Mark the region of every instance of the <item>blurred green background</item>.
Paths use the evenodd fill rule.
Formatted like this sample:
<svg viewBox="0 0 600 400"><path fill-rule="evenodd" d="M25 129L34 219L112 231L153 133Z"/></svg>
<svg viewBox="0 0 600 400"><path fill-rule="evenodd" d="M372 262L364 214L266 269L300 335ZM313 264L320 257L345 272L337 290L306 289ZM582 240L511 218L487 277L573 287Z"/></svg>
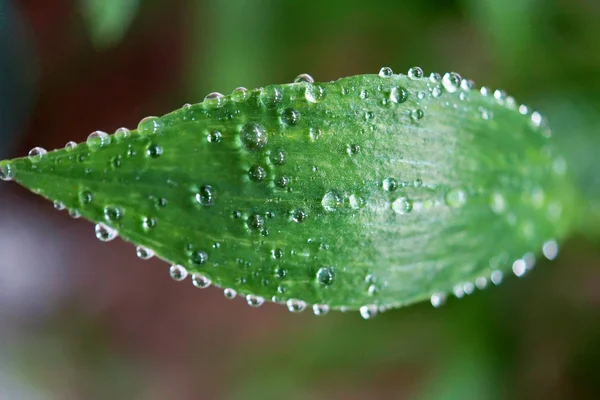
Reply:
<svg viewBox="0 0 600 400"><path fill-rule="evenodd" d="M592 216L600 212L600 0L463 0L409 1L157 0L0 0L0 158L24 155L32 147L60 148L69 140L83 141L93 130L113 131L122 125L132 128L145 116L164 114L188 102L200 102L209 91L228 93L238 86L254 87L291 81L305 71L322 82L353 74L376 73L381 66L391 66L397 74L417 64L427 72L456 71L484 86L502 89L546 115L590 206L589 227L563 245L556 262L542 262L525 278L506 277L502 285L480 291L460 300L452 298L439 310L427 303L388 312L366 322L356 313L334 313L322 318L305 313L293 316L282 306L269 304L255 310L241 300L227 301L217 288L200 291L188 283L171 281L166 263L136 259L134 247L119 241L107 245L96 241L91 223L71 218L16 185L0 185L0 399L539 399L599 399L600 395L600 226Z"/></svg>

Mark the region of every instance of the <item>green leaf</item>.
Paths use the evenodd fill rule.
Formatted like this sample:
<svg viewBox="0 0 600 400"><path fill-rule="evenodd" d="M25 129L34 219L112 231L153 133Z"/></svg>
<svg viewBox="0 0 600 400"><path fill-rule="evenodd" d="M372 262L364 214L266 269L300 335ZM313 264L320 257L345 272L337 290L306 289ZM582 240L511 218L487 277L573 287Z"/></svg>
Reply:
<svg viewBox="0 0 600 400"><path fill-rule="evenodd" d="M512 268L519 277L533 266L534 256L542 252L550 259L556 256L557 244L573 226L579 201L564 163L549 138L551 133L539 113L532 113L502 92L474 91L471 83L452 73L424 78L420 69L411 69L408 77L384 68L379 75L359 75L328 83L313 83L309 76L301 76L292 84L269 86L250 91L239 88L228 96L210 94L202 104L188 105L160 118L144 118L135 131L120 130L114 135L94 132L86 143L47 153L36 148L28 157L0 163L4 176L96 223L97 237L109 241L117 231L123 239L139 245L142 257L153 253L175 265L170 272L178 280L193 272L194 284L201 287L211 282L226 289L226 295L245 294L250 305L261 305L264 298L286 303L295 312L311 304L318 315L332 308L359 309L366 319L381 310L431 298L433 305L440 305L450 291L460 296L499 280Z"/></svg>
<svg viewBox="0 0 600 400"><path fill-rule="evenodd" d="M133 20L139 7L140 0L80 0L83 15L92 40L95 46L99 48L105 48L113 46L122 39Z"/></svg>

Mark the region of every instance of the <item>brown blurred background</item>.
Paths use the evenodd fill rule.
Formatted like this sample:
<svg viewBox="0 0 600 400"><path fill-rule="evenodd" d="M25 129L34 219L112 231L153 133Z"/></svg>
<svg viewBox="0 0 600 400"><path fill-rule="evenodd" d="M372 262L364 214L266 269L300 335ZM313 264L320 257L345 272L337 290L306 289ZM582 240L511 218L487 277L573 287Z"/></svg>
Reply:
<svg viewBox="0 0 600 400"><path fill-rule="evenodd" d="M54 210L51 204L12 184L0 184L0 399L502 399L600 399L600 237L594 229L575 235L563 246L557 261L542 263L524 279L509 278L499 287L484 290L435 310L427 303L385 313L372 321L363 321L357 313L334 313L319 319L308 312L293 316L283 307L270 304L253 310L242 300L227 301L219 289L198 290L189 283L170 280L166 263L136 259L134 247L119 240L106 245L96 240L91 224ZM592 205L600 203L600 32L600 3L596 0L488 0L386 1L176 0L0 0L0 159L23 155L32 147L58 148L70 140L83 141L93 130L113 131L120 126L135 127L144 116L164 114L188 102L199 102L210 91L228 93L237 86L255 87L289 81L305 71L322 81L359 73L376 73L382 65L403 73L416 64L428 72L457 71L481 85L503 89L546 114L579 184Z"/></svg>

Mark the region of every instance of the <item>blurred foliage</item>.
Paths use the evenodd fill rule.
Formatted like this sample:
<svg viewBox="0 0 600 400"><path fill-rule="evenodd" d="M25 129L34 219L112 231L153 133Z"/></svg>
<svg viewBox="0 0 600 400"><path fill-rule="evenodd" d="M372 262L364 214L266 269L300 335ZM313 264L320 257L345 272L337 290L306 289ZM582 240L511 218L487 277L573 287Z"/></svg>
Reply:
<svg viewBox="0 0 600 400"><path fill-rule="evenodd" d="M138 10L140 4L140 0L79 0L81 3L82 14L85 19L92 41L97 48L104 48L114 46L124 37Z"/></svg>
<svg viewBox="0 0 600 400"><path fill-rule="evenodd" d="M376 73L384 64L401 73L417 63L428 72L456 71L484 86L504 88L519 101L537 108L548 118L578 184L589 200L588 240L576 236L564 247L556 263L543 263L523 280L509 279L499 287L483 291L434 311L425 304L382 315L372 321L361 321L357 315L333 314L321 320L310 315L289 315L283 307L251 310L196 292L178 302L168 296L181 297L193 289L178 289L157 295L144 287L142 302L151 303L151 318L142 319L129 308L132 299L123 300L112 312L81 319L88 312L75 301L31 328L31 338L14 346L9 365L19 368L25 359L41 373L22 367L23 378L48 390L54 398L95 398L118 397L161 398L147 391L160 385L175 398L305 399L360 398L461 399L600 399L600 323L598 318L600 282L599 212L600 172L600 105L597 100L600 87L600 2L592 0L476 0L340 1L201 1L144 1L129 34L105 56L105 66L127 61L127 53L146 46L148 38L172 38L171 49L184 42L182 54L156 46L160 59L135 57L136 73L173 62L174 56L184 59L183 74L172 68L152 100L165 113L187 102L198 102L211 91L228 92L236 86L257 87L271 83L288 82L304 71L322 81L359 73ZM125 344L116 338L124 319L142 326ZM185 358L187 370L177 369L161 351ZM135 352L130 349L152 335L165 338ZM66 85L60 80L46 96L57 102ZM122 380L128 368L135 369L127 383L111 377L115 370ZM86 48L76 56L99 60ZM161 363L159 372L149 373L143 368ZM120 280L129 265L120 265L117 276ZM64 396L76 385L80 395ZM62 367L64 372L53 379L51 372ZM64 34L83 35L73 27ZM227 339L232 332L240 332L239 337ZM64 119L73 118L67 108ZM186 310L177 314L175 305ZM199 319L198 325L185 325Z"/></svg>

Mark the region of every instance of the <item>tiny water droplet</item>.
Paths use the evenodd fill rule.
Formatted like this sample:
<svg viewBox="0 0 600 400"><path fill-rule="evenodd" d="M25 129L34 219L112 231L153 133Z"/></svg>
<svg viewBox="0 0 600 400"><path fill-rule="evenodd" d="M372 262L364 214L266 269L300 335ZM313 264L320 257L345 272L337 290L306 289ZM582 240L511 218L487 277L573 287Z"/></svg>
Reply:
<svg viewBox="0 0 600 400"><path fill-rule="evenodd" d="M286 305L289 311L295 313L304 311L307 305L304 301L296 299L291 299L287 300Z"/></svg>
<svg viewBox="0 0 600 400"><path fill-rule="evenodd" d="M123 211L119 208L114 206L106 206L103 211L105 220L108 222L115 222L119 220L122 216Z"/></svg>
<svg viewBox="0 0 600 400"><path fill-rule="evenodd" d="M200 266L204 265L208 261L209 257L207 253L203 251L194 251L190 256L190 261L193 265Z"/></svg>
<svg viewBox="0 0 600 400"><path fill-rule="evenodd" d="M346 150L348 155L352 156L358 154L360 151L360 146L356 144L350 144L352 145L348 145Z"/></svg>
<svg viewBox="0 0 600 400"><path fill-rule="evenodd" d="M156 225L156 219L151 217L144 217L142 221L142 226L145 230L149 230L155 227Z"/></svg>
<svg viewBox="0 0 600 400"><path fill-rule="evenodd" d="M472 90L475 89L475 82L471 80L467 79L462 79L461 81L460 88L465 91L467 91L467 92Z"/></svg>
<svg viewBox="0 0 600 400"><path fill-rule="evenodd" d="M322 86L318 85L308 85L305 90L305 97L308 102L315 103L321 102L324 99L325 95L325 90Z"/></svg>
<svg viewBox="0 0 600 400"><path fill-rule="evenodd" d="M436 308L440 307L445 304L446 300L446 296L444 293L440 292L436 292L431 295L430 300L432 306Z"/></svg>
<svg viewBox="0 0 600 400"><path fill-rule="evenodd" d="M207 138L208 142L211 143L220 143L222 139L222 135L220 131L216 130L212 130L212 131L208 133Z"/></svg>
<svg viewBox="0 0 600 400"><path fill-rule="evenodd" d="M77 143L73 141L70 141L66 143L64 148L68 151L70 151L76 148L77 147Z"/></svg>
<svg viewBox="0 0 600 400"><path fill-rule="evenodd" d="M225 288L223 292L225 298L231 300L233 300L237 295L237 291L231 288Z"/></svg>
<svg viewBox="0 0 600 400"><path fill-rule="evenodd" d="M390 100L394 103L401 103L405 102L408 98L408 92L405 88L401 87L395 87L391 89L390 94Z"/></svg>
<svg viewBox="0 0 600 400"><path fill-rule="evenodd" d="M529 111L528 107L525 105L520 105L518 111L519 109L519 113L523 115L527 115Z"/></svg>
<svg viewBox="0 0 600 400"><path fill-rule="evenodd" d="M286 125L293 126L297 124L299 122L300 118L300 112L297 110L293 108L286 108L281 114L281 121Z"/></svg>
<svg viewBox="0 0 600 400"><path fill-rule="evenodd" d="M393 72L391 68L389 67L382 67L379 72L379 76L385 78L393 76Z"/></svg>
<svg viewBox="0 0 600 400"><path fill-rule="evenodd" d="M77 219L81 217L80 212L76 209L69 209L68 212L69 216L75 219Z"/></svg>
<svg viewBox="0 0 600 400"><path fill-rule="evenodd" d="M279 176L275 181L276 186L283 188L287 187L289 183L289 178L286 176Z"/></svg>
<svg viewBox="0 0 600 400"><path fill-rule="evenodd" d="M97 238L101 241L106 242L110 241L114 239L118 236L118 234L116 230L108 226L103 223L99 223L95 225L95 234Z"/></svg>
<svg viewBox="0 0 600 400"><path fill-rule="evenodd" d="M192 275L192 282L195 287L203 289L209 287L212 283L210 279L202 275L195 273L193 274Z"/></svg>
<svg viewBox="0 0 600 400"><path fill-rule="evenodd" d="M440 82L442 78L440 74L435 72L432 72L429 76L430 81L434 83L436 83Z"/></svg>
<svg viewBox="0 0 600 400"><path fill-rule="evenodd" d="M378 311L378 307L376 305L372 304L370 305L365 305L360 307L360 313L363 319L367 320L373 318L377 315Z"/></svg>
<svg viewBox="0 0 600 400"><path fill-rule="evenodd" d="M176 281L182 281L188 276L188 272L186 268L180 265L175 264L170 267L169 272L172 279Z"/></svg>
<svg viewBox="0 0 600 400"><path fill-rule="evenodd" d="M151 259L154 255L153 251L143 246L137 246L136 249L136 254L140 259L145 260Z"/></svg>
<svg viewBox="0 0 600 400"><path fill-rule="evenodd" d="M0 165L0 180L6 181L10 181L15 178L14 177L14 171L9 163L4 165Z"/></svg>
<svg viewBox="0 0 600 400"><path fill-rule="evenodd" d="M322 137L322 131L318 128L311 127L310 129L309 127L309 136L312 141L315 141Z"/></svg>
<svg viewBox="0 0 600 400"><path fill-rule="evenodd" d="M215 192L211 185L202 185L199 190L195 197L197 202L203 206L207 206L206 207L214 205L215 201Z"/></svg>
<svg viewBox="0 0 600 400"><path fill-rule="evenodd" d="M240 133L240 138L242 143L248 150L252 151L256 151L264 148L267 143L267 133L265 129L261 124L251 122L246 124L241 128Z"/></svg>
<svg viewBox="0 0 600 400"><path fill-rule="evenodd" d="M259 165L253 165L248 171L248 175L250 179L251 180L255 182L260 182L265 180L267 176L267 174L266 169Z"/></svg>
<svg viewBox="0 0 600 400"><path fill-rule="evenodd" d="M336 191L329 191L324 195L322 199L321 204L326 211L331 212L336 211L343 203L343 197Z"/></svg>
<svg viewBox="0 0 600 400"><path fill-rule="evenodd" d="M360 99L365 100L369 98L369 94L367 90L363 89L359 92Z"/></svg>
<svg viewBox="0 0 600 400"><path fill-rule="evenodd" d="M489 94L489 89L486 87L484 86L480 88L480 92L482 96L488 96Z"/></svg>
<svg viewBox="0 0 600 400"><path fill-rule="evenodd" d="M432 93L431 91L433 97L436 98L440 97L442 95L442 91L440 87L438 86L437 86L432 89Z"/></svg>
<svg viewBox="0 0 600 400"><path fill-rule="evenodd" d="M88 137L86 141L90 149L94 150L99 148L110 143L110 137L106 132L100 131L96 131L91 133Z"/></svg>
<svg viewBox="0 0 600 400"><path fill-rule="evenodd" d="M258 231L262 229L264 226L264 218L259 214L252 214L247 220L247 224L248 228L254 231Z"/></svg>
<svg viewBox="0 0 600 400"><path fill-rule="evenodd" d="M408 76L409 78L414 80L421 79L423 76L423 71L420 67L416 66L411 68L408 71Z"/></svg>
<svg viewBox="0 0 600 400"><path fill-rule="evenodd" d="M37 161L41 160L41 158L47 154L47 150L41 147L34 147L29 151L28 156L29 160L32 162L37 162Z"/></svg>
<svg viewBox="0 0 600 400"><path fill-rule="evenodd" d="M65 209L65 205L62 202L58 201L54 201L53 205L55 209L61 211Z"/></svg>
<svg viewBox="0 0 600 400"><path fill-rule="evenodd" d="M294 79L294 83L313 83L314 81L313 77L311 75L304 73L299 75Z"/></svg>
<svg viewBox="0 0 600 400"><path fill-rule="evenodd" d="M313 313L317 316L322 316L328 314L330 310L330 308L328 305L324 304L315 304L311 307L313 308Z"/></svg>
<svg viewBox="0 0 600 400"><path fill-rule="evenodd" d="M246 297L246 301L249 306L254 307L260 307L263 303L264 305L264 298L256 295L248 294Z"/></svg>
<svg viewBox="0 0 600 400"><path fill-rule="evenodd" d="M147 156L153 158L157 158L161 156L163 152L163 150L161 146L154 144L150 144L152 145L149 145L146 151Z"/></svg>
<svg viewBox="0 0 600 400"><path fill-rule="evenodd" d="M280 150L275 151L270 154L270 159L273 164L279 166L284 165L286 161L286 153L284 150L280 149Z"/></svg>
<svg viewBox="0 0 600 400"><path fill-rule="evenodd" d="M317 271L316 278L317 280L321 285L328 286L332 284L334 280L334 275L333 268L331 267L322 267Z"/></svg>

